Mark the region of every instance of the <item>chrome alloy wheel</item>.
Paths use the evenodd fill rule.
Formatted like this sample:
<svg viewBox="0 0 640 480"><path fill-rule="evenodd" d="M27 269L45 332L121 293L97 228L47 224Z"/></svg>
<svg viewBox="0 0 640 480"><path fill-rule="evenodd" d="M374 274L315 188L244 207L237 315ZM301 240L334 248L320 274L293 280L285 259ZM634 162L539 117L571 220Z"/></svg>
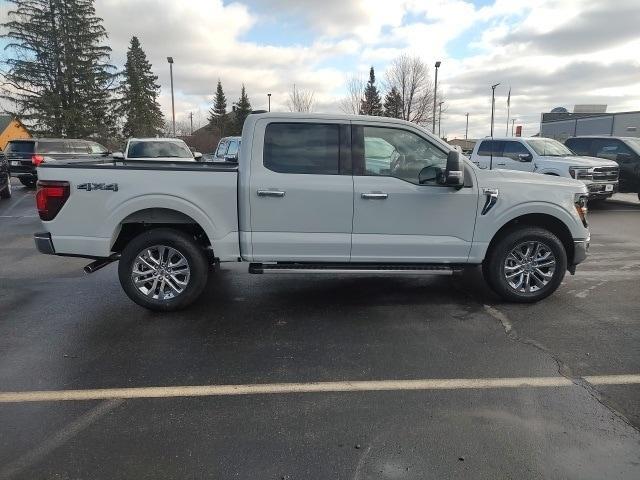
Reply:
<svg viewBox="0 0 640 480"><path fill-rule="evenodd" d="M548 245L538 241L528 241L518 244L507 256L503 267L504 277L511 288L519 292L530 293L538 291L544 287L552 280L556 266L556 260L555 256Z"/></svg>
<svg viewBox="0 0 640 480"><path fill-rule="evenodd" d="M144 295L154 299L167 300L174 298L182 293L188 285L190 277L190 268L187 259L176 249L162 245L154 245L140 252L133 263L131 277L136 288Z"/></svg>

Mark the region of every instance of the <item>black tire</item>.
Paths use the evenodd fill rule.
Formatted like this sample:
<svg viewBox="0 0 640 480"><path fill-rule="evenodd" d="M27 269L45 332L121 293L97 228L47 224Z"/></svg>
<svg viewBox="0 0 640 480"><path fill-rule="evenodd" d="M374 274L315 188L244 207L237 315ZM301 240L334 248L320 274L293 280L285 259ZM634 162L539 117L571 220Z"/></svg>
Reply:
<svg viewBox="0 0 640 480"><path fill-rule="evenodd" d="M543 228L523 226L509 231L492 245L483 263L483 272L485 280L492 290L505 300L520 303L532 303L545 298L553 293L561 284L567 269L567 254L562 242L553 233ZM526 284L531 283L529 277L534 284L528 288L523 284L524 291L514 288L506 279L507 269L512 269L517 267L507 266L508 260L511 264L516 257L510 257L511 252L518 247L526 248L526 242L538 243L542 252L550 251L556 263L553 270L549 267L540 267L543 269L532 272L529 276L525 273ZM545 284L541 286L545 279L540 280L541 272L550 276ZM533 268L533 266L529 265L522 269ZM540 259L540 265L545 265L544 261Z"/></svg>
<svg viewBox="0 0 640 480"><path fill-rule="evenodd" d="M208 275L208 262L203 248L189 235L181 231L165 228L148 230L131 240L122 252L118 268L119 280L124 291L134 302L148 309L156 311L172 311L184 308L193 303L201 294L206 286ZM138 255L153 247L163 247L175 250L178 254L175 258L181 256L186 260L189 276L180 277L186 284L180 293L173 292L171 285L179 285L169 279L168 264L163 267L157 266L162 269L159 274L165 276L166 283L159 285L153 284L151 276L147 283L139 286L151 292L146 294L135 285L133 277L134 267L148 268L138 261ZM168 291L167 295L174 294L172 298L152 298L162 286ZM149 268L148 275L158 275ZM171 263L168 257L166 263Z"/></svg>
<svg viewBox="0 0 640 480"><path fill-rule="evenodd" d="M10 175L7 172L6 176L7 184L5 188L1 191L0 192L0 198L5 199L11 198L12 194L12 190L11 179Z"/></svg>
<svg viewBox="0 0 640 480"><path fill-rule="evenodd" d="M36 186L37 180L36 178L28 177L19 177L19 181L23 184L22 185L28 188L35 188Z"/></svg>

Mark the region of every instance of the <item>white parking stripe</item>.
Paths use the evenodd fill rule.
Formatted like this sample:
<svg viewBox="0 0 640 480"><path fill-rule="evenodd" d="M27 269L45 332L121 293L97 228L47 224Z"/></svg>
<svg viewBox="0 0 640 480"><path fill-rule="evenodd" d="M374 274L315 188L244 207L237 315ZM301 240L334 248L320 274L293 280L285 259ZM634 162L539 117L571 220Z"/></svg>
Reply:
<svg viewBox="0 0 640 480"><path fill-rule="evenodd" d="M385 391L486 389L519 388L566 387L574 385L573 381L564 377L517 377L511 378L443 379L360 381L266 384L180 386L152 387L46 391L0 392L0 403L78 401L118 399L185 397L220 396L337 392L360 392ZM640 384L640 374L630 375L606 375L581 377L592 385L627 385Z"/></svg>

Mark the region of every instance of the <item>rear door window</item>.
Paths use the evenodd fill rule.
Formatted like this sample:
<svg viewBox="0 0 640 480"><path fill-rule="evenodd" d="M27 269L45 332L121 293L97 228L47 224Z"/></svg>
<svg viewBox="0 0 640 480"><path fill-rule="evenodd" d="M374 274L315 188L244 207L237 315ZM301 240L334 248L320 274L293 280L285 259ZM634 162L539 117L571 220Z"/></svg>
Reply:
<svg viewBox="0 0 640 480"><path fill-rule="evenodd" d="M90 153L90 150L87 142L75 141L69 141L69 149L71 153L78 154L86 154Z"/></svg>
<svg viewBox="0 0 640 480"><path fill-rule="evenodd" d="M483 140L479 146L477 155L482 156L502 156L504 145L504 141L492 140Z"/></svg>
<svg viewBox="0 0 640 480"><path fill-rule="evenodd" d="M227 140L222 142L220 142L220 143L215 154L216 158L223 158L225 155L227 150L228 144Z"/></svg>
<svg viewBox="0 0 640 480"><path fill-rule="evenodd" d="M619 154L622 154L633 157L634 155L631 149L621 141L616 139L598 139L594 141L594 148L595 156L611 160L616 161Z"/></svg>
<svg viewBox="0 0 640 480"><path fill-rule="evenodd" d="M44 142L42 141L38 143L37 153L47 154L66 153L70 153L70 149L65 141L48 141Z"/></svg>
<svg viewBox="0 0 640 480"><path fill-rule="evenodd" d="M95 142L87 142L89 151L92 154L106 154L108 151L105 147Z"/></svg>
<svg viewBox="0 0 640 480"><path fill-rule="evenodd" d="M263 164L267 169L280 173L339 175L340 126L336 124L294 123L270 123L267 127L265 132Z"/></svg>

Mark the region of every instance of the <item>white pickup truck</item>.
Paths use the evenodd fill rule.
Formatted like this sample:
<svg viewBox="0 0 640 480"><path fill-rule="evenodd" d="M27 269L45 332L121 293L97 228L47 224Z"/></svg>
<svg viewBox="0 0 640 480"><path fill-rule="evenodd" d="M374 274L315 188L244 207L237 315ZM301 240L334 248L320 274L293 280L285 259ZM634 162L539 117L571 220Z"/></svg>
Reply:
<svg viewBox="0 0 640 480"><path fill-rule="evenodd" d="M578 179L587 185L589 198L593 200L603 200L612 196L618 189L619 166L615 161L577 155L564 145L556 140L547 138L535 137L527 138L519 137L484 138L477 142L470 157L471 161L482 169L502 169L523 171L555 176L559 176Z"/></svg>
<svg viewBox="0 0 640 480"><path fill-rule="evenodd" d="M130 161L167 161L171 162L178 161L200 161L202 157L201 152L192 152L183 140L175 138L165 138L152 137L148 138L132 138L128 140L123 152L115 152L111 155L115 160Z"/></svg>
<svg viewBox="0 0 640 480"><path fill-rule="evenodd" d="M118 259L120 284L132 300L152 310L174 310L190 304L203 292L211 266L220 262L248 262L251 273L429 273L454 270L481 265L489 286L507 301L532 302L550 295L587 255L590 236L585 216L587 188L577 180L501 170L481 170L439 139L414 124L391 118L335 115L268 113L249 115L244 126L238 165L186 162L148 162L104 164L41 165L38 170L37 207L46 232L34 235L37 247L42 253L93 258L84 271L90 272Z"/></svg>

